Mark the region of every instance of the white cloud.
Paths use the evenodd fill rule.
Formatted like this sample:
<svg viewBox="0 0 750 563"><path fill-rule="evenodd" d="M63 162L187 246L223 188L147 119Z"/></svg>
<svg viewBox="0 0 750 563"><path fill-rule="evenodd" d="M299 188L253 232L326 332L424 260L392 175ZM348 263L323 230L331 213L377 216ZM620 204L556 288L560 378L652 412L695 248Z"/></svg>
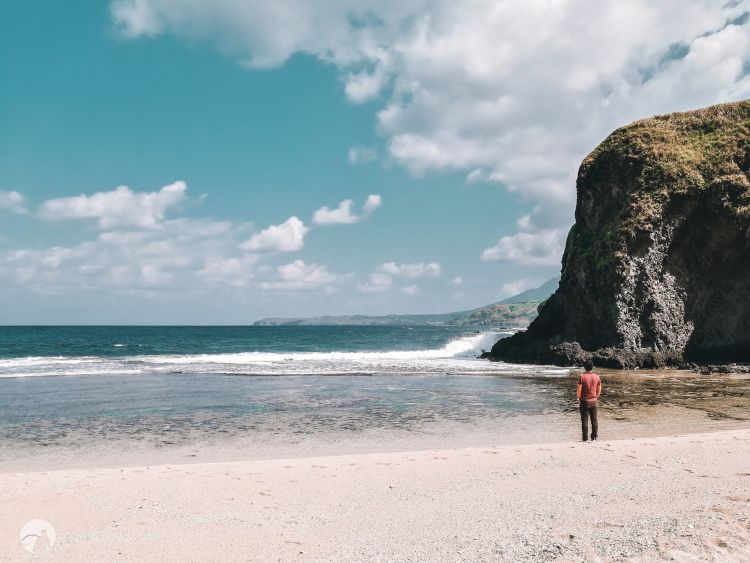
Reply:
<svg viewBox="0 0 750 563"><path fill-rule="evenodd" d="M310 290L321 289L329 291L333 290L335 284L339 283L342 279L341 277L328 271L326 267L316 264L307 264L302 260L295 260L294 262L277 267L278 278L272 281L267 281L260 284L261 289L282 290Z"/></svg>
<svg viewBox="0 0 750 563"><path fill-rule="evenodd" d="M126 1L115 0L112 4L112 13L116 21L120 24L122 33L127 37L152 36L157 34L162 31L162 26L158 18L156 11L152 9L151 3L147 0L124 0Z"/></svg>
<svg viewBox="0 0 750 563"><path fill-rule="evenodd" d="M140 271L142 278L145 284L151 287L165 286L170 285L174 278L172 273L161 270L158 266L151 264L146 264L140 267Z"/></svg>
<svg viewBox="0 0 750 563"><path fill-rule="evenodd" d="M366 70L354 73L349 73L346 82L345 91L348 99L355 103L362 103L373 99L378 95L385 85L387 77L380 65L370 72Z"/></svg>
<svg viewBox="0 0 750 563"><path fill-rule="evenodd" d="M439 263L435 262L426 263L396 264L394 261L382 264L381 269L386 273L394 276L407 278L436 277L441 274L441 267Z"/></svg>
<svg viewBox="0 0 750 563"><path fill-rule="evenodd" d="M367 282L358 285L358 290L363 293L378 293L390 290L393 284L391 276L386 274L376 272L371 274Z"/></svg>
<svg viewBox="0 0 750 563"><path fill-rule="evenodd" d="M380 195L370 195L363 206L361 216L352 212L352 208L354 204L353 200L349 199L341 201L338 207L334 209L323 207L317 210L313 216L313 223L319 225L346 224L351 224L359 222L366 218L375 210L382 205L382 199Z"/></svg>
<svg viewBox="0 0 750 563"><path fill-rule="evenodd" d="M489 179L486 171L480 168L476 168L467 174L465 184L474 184L487 181Z"/></svg>
<svg viewBox="0 0 750 563"><path fill-rule="evenodd" d="M79 292L98 289L135 290L161 289L183 290L191 285L196 289L205 279L199 270L203 264L236 251L236 237L243 229L227 223L208 220L180 219L163 221L158 229L149 229L102 232L95 238L70 247L30 248L17 250L0 256L0 277L12 280L34 290L44 289L57 291L69 289ZM219 281L214 275L209 281Z"/></svg>
<svg viewBox="0 0 750 563"><path fill-rule="evenodd" d="M457 276L453 278L452 283L454 285L462 285L463 283L463 279L461 276Z"/></svg>
<svg viewBox="0 0 750 563"><path fill-rule="evenodd" d="M550 266L559 265L564 247L566 232L561 229L544 229L534 233L521 232L511 236L502 237L495 246L485 249L480 257L484 261L508 261L526 265L543 265Z"/></svg>
<svg viewBox="0 0 750 563"><path fill-rule="evenodd" d="M6 191L0 190L0 210L6 209L18 214L25 214L27 211L24 205L25 201L25 197L20 193L16 191Z"/></svg>
<svg viewBox="0 0 750 563"><path fill-rule="evenodd" d="M349 69L353 72L347 81L352 83L351 93L354 99L365 100L375 94L381 80L385 80L388 52L382 45L384 37L396 40L405 19L418 13L421 7L430 4L425 0L403 2L399 0L380 0L377 4L371 0L322 0L315 2L304 0L215 0L208 2L197 0L113 0L112 15L119 30L126 37L152 36L163 31L170 31L190 39L213 39L222 51L237 58L245 65L252 68L267 68L281 65L295 53L307 53ZM367 59L368 65L353 65Z"/></svg>
<svg viewBox="0 0 750 563"><path fill-rule="evenodd" d="M297 217L292 217L284 223L261 231L241 245L240 240L246 239L251 224L188 218L166 219L149 203L144 203L142 196L129 191L124 194L127 204L105 209L99 194L52 200L65 203L45 206L45 212L56 217L81 217L98 219L102 225L118 224L119 228L103 231L80 243L68 247L24 248L0 253L0 285L46 295L60 295L66 293L103 292L118 295L137 295L170 299L174 296L196 296L218 291L232 299L247 295L250 290L283 292L316 291L332 295L353 276L333 273L325 266L300 260L280 265L261 263L262 260L272 261L276 257L264 251L286 251L301 248L307 229ZM146 210L152 220L137 219L134 209ZM102 199L107 200L111 193L105 193ZM12 198L11 203L19 203L18 198Z"/></svg>
<svg viewBox="0 0 750 563"><path fill-rule="evenodd" d="M22 249L0 255L0 284L22 285L28 290L47 293L101 291L129 294L139 292L143 294L196 295L218 290L242 290L244 295L249 290L297 291L318 290L328 294L337 291L350 277L330 272L325 266L300 260L277 266L268 264L258 265L264 255L241 253L238 243L247 226L209 220L177 219L164 221L159 229L123 230L102 232L95 238L71 247L55 247L39 249Z"/></svg>
<svg viewBox="0 0 750 563"><path fill-rule="evenodd" d="M422 263L400 264L393 262L388 262L380 265L369 277L368 282L358 284L358 290L363 293L376 293L388 291L393 287L393 278L414 279L426 277L438 277L441 273L441 268L438 262ZM415 285L402 287L401 291L407 294L413 295L420 289Z"/></svg>
<svg viewBox="0 0 750 563"><path fill-rule="evenodd" d="M258 256L254 255L248 255L240 257L234 257L212 256L206 257L204 261L204 267L196 273L206 282L217 284L226 284L233 287L244 287L249 284L255 275L253 267L258 260Z"/></svg>
<svg viewBox="0 0 750 563"><path fill-rule="evenodd" d="M355 103L381 96L376 129L385 137L391 158L415 174L448 171L464 171L467 183L490 180L508 188L536 208L514 246L524 246L533 234L540 240L571 223L576 170L582 158L614 128L640 117L750 97L750 22L745 14L750 10L750 0L671 0L653 1L550 0L472 0L399 2L395 0L285 0L216 0L212 2L161 0L119 0L113 4L114 19L129 37L169 31L183 37L214 40L224 52L254 67L280 65L296 52L310 54L338 66L348 98Z"/></svg>
<svg viewBox="0 0 750 563"><path fill-rule="evenodd" d="M373 147L361 146L355 146L349 149L348 154L348 160L350 164L355 164L371 162L377 159L378 155L376 150Z"/></svg>
<svg viewBox="0 0 750 563"><path fill-rule="evenodd" d="M363 206L363 211L365 215L369 215L378 208L382 206L382 197L377 194L372 194L367 197L365 204Z"/></svg>
<svg viewBox="0 0 750 563"><path fill-rule="evenodd" d="M304 244L304 237L310 231L299 218L293 216L280 225L273 225L252 236L249 240L241 244L240 248L254 252L290 252L300 250Z"/></svg>
<svg viewBox="0 0 750 563"><path fill-rule="evenodd" d="M357 215L352 213L353 200L348 199L340 202L338 208L332 209L325 207L318 209L313 216L313 223L319 225L342 224L350 224L358 222L361 218Z"/></svg>
<svg viewBox="0 0 750 563"><path fill-rule="evenodd" d="M179 181L162 188L159 192L134 192L124 185L108 192L98 192L90 196L82 194L77 196L47 200L39 208L38 215L43 219L53 221L71 219L96 219L101 229L128 227L151 228L157 227L164 218L166 210L183 201L187 187L184 182Z"/></svg>

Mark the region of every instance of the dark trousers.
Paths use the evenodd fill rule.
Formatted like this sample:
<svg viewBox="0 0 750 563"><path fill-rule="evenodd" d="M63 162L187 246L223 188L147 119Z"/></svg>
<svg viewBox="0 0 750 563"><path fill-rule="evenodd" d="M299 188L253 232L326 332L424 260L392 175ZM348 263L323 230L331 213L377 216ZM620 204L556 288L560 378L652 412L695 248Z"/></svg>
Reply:
<svg viewBox="0 0 750 563"><path fill-rule="evenodd" d="M598 427L597 406L596 402L591 405L586 405L585 401L581 401L579 406L582 428L582 440L584 441L588 440L588 419L590 416L591 422L591 439L594 440L598 438Z"/></svg>

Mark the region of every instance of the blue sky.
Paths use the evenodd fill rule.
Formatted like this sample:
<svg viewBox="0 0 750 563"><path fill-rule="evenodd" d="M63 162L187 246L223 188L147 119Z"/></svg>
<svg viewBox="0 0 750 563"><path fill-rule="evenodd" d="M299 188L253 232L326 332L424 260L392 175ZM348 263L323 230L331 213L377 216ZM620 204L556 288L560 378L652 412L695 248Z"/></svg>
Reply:
<svg viewBox="0 0 750 563"><path fill-rule="evenodd" d="M385 2L218 0L214 1L128 0L105 2L21 0L0 5L0 124L0 305L3 323L242 323L268 315L439 312L482 306L557 275L564 237L573 219L575 173L581 158L615 127L642 116L746 97L749 47L745 1L721 6L714 2L651 3L543 2Z"/></svg>

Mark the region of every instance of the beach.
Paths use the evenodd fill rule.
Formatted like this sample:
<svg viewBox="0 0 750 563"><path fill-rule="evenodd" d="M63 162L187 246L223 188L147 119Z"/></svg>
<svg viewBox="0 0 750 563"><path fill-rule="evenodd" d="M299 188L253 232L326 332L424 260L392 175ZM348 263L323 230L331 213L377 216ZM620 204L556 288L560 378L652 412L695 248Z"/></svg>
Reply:
<svg viewBox="0 0 750 563"><path fill-rule="evenodd" d="M300 327L112 327L104 329L60 327L7 330L0 372L0 560L101 561L481 561L740 560L749 558L750 528L750 377L746 374L701 374L684 371L600 371L604 388L600 401L600 442L582 443L575 391L579 370L478 360L475 356L498 334L454 328Z"/></svg>
<svg viewBox="0 0 750 563"><path fill-rule="evenodd" d="M643 2L556 1L308 2L300 0L105 0L101 2L0 2L0 119L0 562L311 562L354 563L750 561L750 0Z"/></svg>
<svg viewBox="0 0 750 563"><path fill-rule="evenodd" d="M750 558L750 428L719 432L584 443L577 442L268 460L89 469L0 474L0 552L7 561L30 559L19 543L18 531L28 519L42 518L54 526L57 538L51 551L43 553L44 560L293 561L499 561L536 560L589 561L674 559L735 561Z"/></svg>

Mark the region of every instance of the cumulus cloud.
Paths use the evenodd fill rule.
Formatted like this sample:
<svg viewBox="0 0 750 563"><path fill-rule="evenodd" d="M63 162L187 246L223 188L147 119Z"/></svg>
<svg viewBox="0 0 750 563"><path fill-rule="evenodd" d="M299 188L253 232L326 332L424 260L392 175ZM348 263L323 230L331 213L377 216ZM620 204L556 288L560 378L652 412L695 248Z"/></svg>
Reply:
<svg viewBox="0 0 750 563"><path fill-rule="evenodd" d="M436 277L441 274L441 268L440 264L436 262L424 263L398 264L394 262L388 262L381 265L382 271L393 276L407 278Z"/></svg>
<svg viewBox="0 0 750 563"><path fill-rule="evenodd" d="M315 212L313 218L313 223L320 225L341 224L351 224L359 221L360 217L352 212L352 208L354 203L352 199L342 200L337 208L333 209L326 207L322 207Z"/></svg>
<svg viewBox="0 0 750 563"><path fill-rule="evenodd" d="M362 103L373 99L381 92L387 81L387 76L382 66L378 66L372 71L363 70L355 73L349 73L346 82L345 91L348 99L356 103Z"/></svg>
<svg viewBox="0 0 750 563"><path fill-rule="evenodd" d="M312 290L321 289L330 291L334 289L334 285L341 281L341 277L328 271L326 267L314 263L308 264L301 260L295 260L294 262L280 266L276 269L278 277L276 280L262 282L260 285L261 289L279 290Z"/></svg>
<svg viewBox="0 0 750 563"><path fill-rule="evenodd" d="M104 230L77 244L42 248L25 248L0 252L0 285L7 287L19 286L39 294L57 295L67 291L74 292L100 291L123 295L162 296L197 295L212 291L256 290L261 291L318 291L332 294L352 276L332 273L325 265L297 260L287 264L273 265L274 253L300 249L308 229L296 216L279 225L274 225L247 239L251 224L209 219L183 218L167 219L163 213L174 201L160 196L173 193L174 188L169 186L158 192L143 194L125 188L93 195L62 198L45 202L37 215L47 220L70 218L95 219ZM9 197L9 206L22 205L23 198ZM174 192L183 194L183 186Z"/></svg>
<svg viewBox="0 0 750 563"><path fill-rule="evenodd" d="M549 238L550 232L568 226L572 220L575 173L580 160L615 127L644 116L750 97L750 20L750 0L665 0L661 1L541 0L471 0L398 2L394 0L324 0L312 3L301 0L218 0L211 2L160 0L118 0L111 5L116 23L128 37L148 36L163 32L217 42L222 51L253 67L279 66L295 53L307 53L339 67L347 96L356 103L378 98L377 129L384 136L390 157L415 174L448 171L465 172L467 183L493 182L515 192L534 209L528 229L518 235L516 248Z"/></svg>
<svg viewBox="0 0 750 563"><path fill-rule="evenodd" d="M466 184L475 184L488 181L489 177L486 171L480 168L476 168L467 174L467 175L465 180Z"/></svg>
<svg viewBox="0 0 750 563"><path fill-rule="evenodd" d="M43 219L52 221L82 219L96 219L101 229L108 229L125 227L156 228L164 218L166 210L184 200L187 187L184 182L179 181L164 187L157 192L134 192L126 186L120 186L110 192L98 192L90 196L82 194L77 196L47 200L39 208L38 215Z"/></svg>
<svg viewBox="0 0 750 563"><path fill-rule="evenodd" d="M313 223L319 225L346 224L351 224L356 223L365 219L375 210L382 205L382 199L380 195L369 195L363 206L361 215L355 214L352 210L354 204L353 200L349 199L341 201L338 207L334 209L323 207L317 210L313 216Z"/></svg>
<svg viewBox="0 0 750 563"><path fill-rule="evenodd" d="M367 197L365 204L363 206L363 211L365 215L368 215L378 208L382 206L382 197L377 194L372 194Z"/></svg>
<svg viewBox="0 0 750 563"><path fill-rule="evenodd" d="M194 274L205 263L232 252L236 247L237 228L226 222L190 219L165 220L158 229L124 230L102 232L95 238L70 247L55 246L41 249L32 248L16 250L0 256L0 276L33 289L43 288L56 290L71 289L78 291L101 289L129 290L144 290L164 288L180 289L196 281Z"/></svg>
<svg viewBox="0 0 750 563"><path fill-rule="evenodd" d="M248 285L255 276L253 268L259 258L255 255L247 255L239 257L209 256L204 259L203 266L197 273L200 278L206 282L214 284L225 284L234 287L244 287Z"/></svg>
<svg viewBox="0 0 750 563"><path fill-rule="evenodd" d="M378 293L390 290L393 284L392 276L386 274L375 272L370 275L368 281L364 283L358 284L358 290L363 293Z"/></svg>
<svg viewBox="0 0 750 563"><path fill-rule="evenodd" d="M25 201L25 197L20 193L16 191L6 191L0 190L0 210L8 210L14 213L21 214L25 214L27 211L24 205Z"/></svg>
<svg viewBox="0 0 750 563"><path fill-rule="evenodd" d="M0 254L0 283L22 284L30 290L57 293L68 290L77 292L99 290L130 294L137 292L169 292L182 295L202 293L216 288L285 291L320 291L331 294L347 280L347 276L332 273L324 265L297 260L277 267L269 264L259 265L264 255L242 252L237 243L246 226L207 219L176 219L164 221L159 229L121 230L102 232L95 238L70 247L57 246L39 249L28 248Z"/></svg>
<svg viewBox="0 0 750 563"><path fill-rule="evenodd" d="M253 68L267 68L281 65L295 53L307 53L349 69L352 99L364 101L372 97L386 79L386 70L389 54L382 44L397 39L405 20L419 13L421 8L430 4L429 0L417 0L408 3L397 0L323 0L312 2L305 0L215 0L208 2L193 0L178 2L171 0L114 0L110 7L118 30L126 37L148 37L167 31L192 39L206 39L215 41L222 51L239 59L243 65ZM368 65L360 64L365 59Z"/></svg>
<svg viewBox="0 0 750 563"><path fill-rule="evenodd" d="M416 285L408 285L410 286L406 286L401 289L402 293L403 293L407 295L416 295L420 290L418 286Z"/></svg>
<svg viewBox="0 0 750 563"><path fill-rule="evenodd" d="M441 266L438 262L399 264L392 262L388 262L380 265L369 277L368 281L363 283L358 284L358 290L363 293L376 293L388 291L394 286L394 278L410 279L425 278L433 278L441 275ZM412 285L401 288L402 292L412 295L416 293L419 289L416 285Z"/></svg>
<svg viewBox="0 0 750 563"><path fill-rule="evenodd" d="M350 164L355 164L371 162L377 159L377 152L374 148L360 145L350 148L347 155Z"/></svg>
<svg viewBox="0 0 750 563"><path fill-rule="evenodd" d="M521 232L511 236L502 237L495 246L485 249L480 256L483 261L507 261L527 265L533 265L554 266L559 264L564 247L566 231L561 229L543 229L535 233Z"/></svg>
<svg viewBox="0 0 750 563"><path fill-rule="evenodd" d="M112 3L112 13L114 18L120 25L120 30L126 37L151 36L156 35L162 31L163 27L156 12L148 0L133 0L121 1L117 0Z"/></svg>
<svg viewBox="0 0 750 563"><path fill-rule="evenodd" d="M280 225L273 225L252 236L250 239L240 245L241 249L253 252L288 252L297 251L303 248L305 235L310 231L297 216L293 216Z"/></svg>

